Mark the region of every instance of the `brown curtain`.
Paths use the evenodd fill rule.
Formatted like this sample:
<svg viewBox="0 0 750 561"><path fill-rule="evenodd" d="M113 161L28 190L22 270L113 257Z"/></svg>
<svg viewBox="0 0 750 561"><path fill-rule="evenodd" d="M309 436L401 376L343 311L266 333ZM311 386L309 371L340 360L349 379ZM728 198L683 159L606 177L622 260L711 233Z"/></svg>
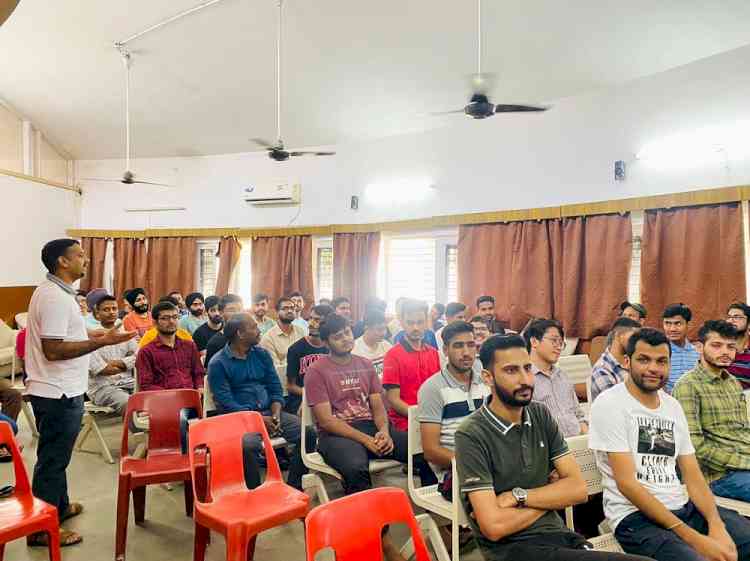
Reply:
<svg viewBox="0 0 750 561"><path fill-rule="evenodd" d="M335 296L345 296L351 300L353 317L359 318L363 316L366 302L368 298L376 295L377 271L380 243L380 232L371 232L369 233L354 233L334 234L333 241L333 291Z"/></svg>
<svg viewBox="0 0 750 561"><path fill-rule="evenodd" d="M148 265L146 241L142 239L132 239L116 238L114 242L113 252L114 270L113 289L118 299L122 305L122 294L126 290L138 287L146 288L148 276Z"/></svg>
<svg viewBox="0 0 750 561"><path fill-rule="evenodd" d="M670 303L683 302L691 308L693 315L688 337L694 339L702 323L709 319L723 318L728 304L736 300L746 301L744 256L741 207L739 203L724 204L672 209L649 210L645 211L641 263L641 298L648 311L647 324L661 329L661 317L664 307Z"/></svg>
<svg viewBox="0 0 750 561"><path fill-rule="evenodd" d="M197 243L195 238L179 237L158 237L149 239L148 256L148 281L146 289L150 302L154 303L161 297L174 290L180 290L183 295L195 291L197 283Z"/></svg>
<svg viewBox="0 0 750 561"><path fill-rule="evenodd" d="M252 273L252 288L254 293L266 293L270 299L270 306L274 306L277 299L294 291L300 291L303 295L308 308L314 300L312 261L312 236L279 236L277 237L262 237L253 239L251 267Z"/></svg>
<svg viewBox="0 0 750 561"><path fill-rule="evenodd" d="M80 282L80 289L87 292L94 288L98 288L103 287L105 259L107 240L106 238L95 238L83 237L81 240L81 245L89 260L88 274Z"/></svg>
<svg viewBox="0 0 750 561"><path fill-rule="evenodd" d="M221 296L229 292L230 283L235 269L240 260L241 246L240 242L234 237L225 237L220 240L217 256L219 259L219 268L216 281L216 286L214 294Z"/></svg>

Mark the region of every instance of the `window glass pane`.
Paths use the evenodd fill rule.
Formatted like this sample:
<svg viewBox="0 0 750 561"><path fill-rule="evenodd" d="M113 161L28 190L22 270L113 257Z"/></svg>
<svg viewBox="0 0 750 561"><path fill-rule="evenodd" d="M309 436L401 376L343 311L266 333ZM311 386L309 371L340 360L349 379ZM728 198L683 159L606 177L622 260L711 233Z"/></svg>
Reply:
<svg viewBox="0 0 750 561"><path fill-rule="evenodd" d="M216 278L218 270L218 260L216 256L217 247L205 246L199 249L200 255L200 273L199 284L201 292L205 295L213 295L216 287Z"/></svg>
<svg viewBox="0 0 750 561"><path fill-rule="evenodd" d="M387 299L390 309L395 309L395 300L400 297L407 297L419 299L431 303L435 302L436 292L436 263L435 254L436 244L434 238L395 238L390 241L389 248L386 280L387 294Z"/></svg>
<svg viewBox="0 0 750 561"><path fill-rule="evenodd" d="M457 301L457 245L448 245L446 248L446 264L445 268L446 274L446 299L445 303L453 302Z"/></svg>
<svg viewBox="0 0 750 561"><path fill-rule="evenodd" d="M317 249L317 281L318 299L324 298L333 299L333 249L330 247L321 247Z"/></svg>

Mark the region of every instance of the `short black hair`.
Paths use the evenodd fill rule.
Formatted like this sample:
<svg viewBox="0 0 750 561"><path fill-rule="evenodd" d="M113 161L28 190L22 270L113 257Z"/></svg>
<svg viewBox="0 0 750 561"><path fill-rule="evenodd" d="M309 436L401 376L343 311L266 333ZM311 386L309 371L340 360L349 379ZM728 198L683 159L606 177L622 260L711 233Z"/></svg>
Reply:
<svg viewBox="0 0 750 561"><path fill-rule="evenodd" d="M258 304L261 302L269 300L269 296L267 294L263 293L256 293L254 297L253 298L253 304Z"/></svg>
<svg viewBox="0 0 750 561"><path fill-rule="evenodd" d="M467 307L465 304L458 302L451 302L447 304L445 309L445 313L447 317L453 317L459 313L465 311Z"/></svg>
<svg viewBox="0 0 750 561"><path fill-rule="evenodd" d="M317 314L322 320L332 313L334 313L334 309L330 305L324 304L320 304L312 307L311 311Z"/></svg>
<svg viewBox="0 0 750 561"><path fill-rule="evenodd" d="M286 302L292 302L291 297L285 296L281 296L276 302L275 306L275 310L278 311L281 309L283 303Z"/></svg>
<svg viewBox="0 0 750 561"><path fill-rule="evenodd" d="M727 315L731 309L738 309L744 314L746 318L750 319L750 306L743 302L737 301L729 305L727 309Z"/></svg>
<svg viewBox="0 0 750 561"><path fill-rule="evenodd" d="M335 309L341 305L343 303L347 303L351 304L351 303L350 299L344 296L338 296L331 301L331 306Z"/></svg>
<svg viewBox="0 0 750 561"><path fill-rule="evenodd" d="M400 316L403 317L408 314L413 313L423 313L427 317L429 312L429 308L426 302L419 300L409 298L404 300L401 305Z"/></svg>
<svg viewBox="0 0 750 561"><path fill-rule="evenodd" d="M98 310L99 306L104 302L109 301L113 301L117 304L117 300L113 295L109 294L104 294L98 298L97 299L94 305L94 308Z"/></svg>
<svg viewBox="0 0 750 561"><path fill-rule="evenodd" d="M177 294L183 295L182 294L181 290L177 289L172 289L168 294L168 296L171 296Z"/></svg>
<svg viewBox="0 0 750 561"><path fill-rule="evenodd" d="M642 304L638 303L631 302L626 300L620 304L620 310L622 314L628 307L630 307L637 311L642 320L647 317L647 310Z"/></svg>
<svg viewBox="0 0 750 561"><path fill-rule="evenodd" d="M524 337L527 343L527 351L530 352L531 346L531 339L533 338L541 341L548 329L552 328L556 328L563 339L565 338L563 327L559 321L552 319L536 319L529 325L524 332Z"/></svg>
<svg viewBox="0 0 750 561"><path fill-rule="evenodd" d="M365 311L372 309L377 310L384 312L387 308L387 303L383 300L377 297L369 297L365 304Z"/></svg>
<svg viewBox="0 0 750 561"><path fill-rule="evenodd" d="M689 307L682 303L675 303L667 306L664 311L662 316L664 319L673 317L677 316L681 316L686 322L690 322L692 318L692 313Z"/></svg>
<svg viewBox="0 0 750 561"><path fill-rule="evenodd" d="M212 295L207 297L204 303L205 309L209 310L214 307L220 305L220 298L214 295Z"/></svg>
<svg viewBox="0 0 750 561"><path fill-rule="evenodd" d="M607 336L607 345L611 346L613 342L615 336L619 333L626 330L635 329L633 328L639 329L642 327L640 323L636 321L626 317L619 317L613 324Z"/></svg>
<svg viewBox="0 0 750 561"><path fill-rule="evenodd" d="M471 324L465 321L455 321L445 326L442 332L442 338L444 345L449 345L453 338L454 338L458 335L465 333L470 333L473 337L474 328Z"/></svg>
<svg viewBox="0 0 750 561"><path fill-rule="evenodd" d="M477 309L482 303L487 302L491 302L494 306L496 302L494 297L490 295L483 295L478 298L477 297L476 303Z"/></svg>
<svg viewBox="0 0 750 561"><path fill-rule="evenodd" d="M349 320L338 314L334 313L333 314L329 314L321 324L320 329L320 336L321 340L327 341L331 335L350 327Z"/></svg>
<svg viewBox="0 0 750 561"><path fill-rule="evenodd" d="M708 320L700 327L698 334L698 339L701 343L705 343L708 337L708 334L713 332L724 338L738 340L743 334L735 328L732 324L724 320Z"/></svg>
<svg viewBox="0 0 750 561"><path fill-rule="evenodd" d="M159 303L164 302L172 303L173 304L179 308L179 304L178 300L174 297L170 295L164 295L166 296L161 296L158 301Z"/></svg>
<svg viewBox="0 0 750 561"><path fill-rule="evenodd" d="M219 310L223 311L226 306L230 304L237 303L242 303L241 297L233 293L229 293L222 296L219 301Z"/></svg>
<svg viewBox="0 0 750 561"><path fill-rule="evenodd" d="M484 317L479 315L474 315L469 321L469 323L482 323L489 328L488 322L487 321Z"/></svg>
<svg viewBox="0 0 750 561"><path fill-rule="evenodd" d="M160 313L166 311L172 310L179 311L179 309L177 305L171 301L171 297L162 297L166 299L161 299L152 309L152 317L154 321L158 321Z"/></svg>
<svg viewBox="0 0 750 561"><path fill-rule="evenodd" d="M84 298L87 296L87 292L84 290L82 290L78 289L80 290L76 290L76 296L83 296Z"/></svg>
<svg viewBox="0 0 750 561"><path fill-rule="evenodd" d="M186 307L190 307L195 300L200 300L205 304L205 298L201 292L192 292L186 296L185 301Z"/></svg>
<svg viewBox="0 0 750 561"><path fill-rule="evenodd" d="M365 329L386 323L386 319L385 315L382 311L375 309L366 310L363 321Z"/></svg>
<svg viewBox="0 0 750 561"><path fill-rule="evenodd" d="M485 370L492 372L495 358L495 351L513 348L521 348L526 349L526 343L520 335L494 335L490 337L482 344L479 355L480 362Z"/></svg>
<svg viewBox="0 0 750 561"><path fill-rule="evenodd" d="M432 307L439 312L439 314L441 317L444 313L445 315L446 307L444 304L438 302L434 303Z"/></svg>
<svg viewBox="0 0 750 561"><path fill-rule="evenodd" d="M224 336L226 337L228 341L233 341L244 322L249 318L249 314L242 312L240 313L235 313L229 318L225 324L223 331Z"/></svg>
<svg viewBox="0 0 750 561"><path fill-rule="evenodd" d="M671 346L665 334L661 330L650 328L641 328L630 336L627 343L625 351L627 356L631 358L635 351L638 342L642 341L651 346L659 346L666 343L670 356L672 355Z"/></svg>
<svg viewBox="0 0 750 561"><path fill-rule="evenodd" d="M64 256L69 248L80 243L79 241L71 238L63 238L49 241L43 247L41 251L41 260L48 272L53 274L56 272L59 258Z"/></svg>
<svg viewBox="0 0 750 561"><path fill-rule="evenodd" d="M304 300L304 297L302 293L298 291L293 291L295 292L291 292L288 296L290 298L298 297L302 297Z"/></svg>

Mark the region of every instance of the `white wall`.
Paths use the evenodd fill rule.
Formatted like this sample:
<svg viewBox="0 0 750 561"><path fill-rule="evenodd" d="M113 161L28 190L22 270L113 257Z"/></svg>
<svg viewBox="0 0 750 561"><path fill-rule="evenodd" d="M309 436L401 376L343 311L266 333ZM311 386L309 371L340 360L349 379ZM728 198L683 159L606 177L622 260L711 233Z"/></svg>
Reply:
<svg viewBox="0 0 750 561"><path fill-rule="evenodd" d="M78 219L80 198L77 193L52 187L31 181L0 175L0 190L3 200L3 265L0 269L0 286L16 286L37 285L44 277L45 271L40 258L41 248L47 241L57 238L66 237L65 229L78 227Z"/></svg>
<svg viewBox="0 0 750 561"><path fill-rule="evenodd" d="M82 227L101 228L276 226L368 222L478 211L525 208L657 194L750 182L750 158L729 162L698 163L686 157L680 169L661 169L633 157L645 143L679 132L750 118L750 46L656 75L628 83L617 88L559 101L546 114L498 116L478 123L456 115L450 127L363 143L337 145L338 155L331 158L304 158L279 164L258 153L138 161L135 171L143 178L176 180L178 189L168 190L110 183L84 183ZM244 186L275 178L297 179L303 183L302 208L248 207L240 198ZM359 211L349 210L350 195L363 195L367 184L386 182L408 183L428 180L436 189L427 201L407 203L396 200L377 207L362 198ZM118 177L122 172L122 161L78 161L78 177ZM123 208L176 204L188 207L185 212L143 215L123 213ZM613 162L620 159L628 161L628 180L616 183L613 179Z"/></svg>

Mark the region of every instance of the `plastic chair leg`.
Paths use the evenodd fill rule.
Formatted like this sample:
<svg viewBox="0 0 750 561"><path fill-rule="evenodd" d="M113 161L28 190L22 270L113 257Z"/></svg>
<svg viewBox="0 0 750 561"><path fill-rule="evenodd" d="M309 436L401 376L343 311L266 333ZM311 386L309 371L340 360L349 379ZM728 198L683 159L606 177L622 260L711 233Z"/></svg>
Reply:
<svg viewBox="0 0 750 561"><path fill-rule="evenodd" d="M92 430L98 441L103 457L107 463L111 464L115 463L106 441L104 438L96 419L92 416L90 422L90 426Z"/></svg>
<svg viewBox="0 0 750 561"><path fill-rule="evenodd" d="M184 483L184 494L185 508L186 516L191 517L193 516L193 488L192 484L190 480L186 480Z"/></svg>
<svg viewBox="0 0 750 561"><path fill-rule="evenodd" d="M3 561L4 557L5 544L4 543L0 543L0 561Z"/></svg>
<svg viewBox="0 0 750 561"><path fill-rule="evenodd" d="M137 524L143 523L145 519L146 491L146 486L133 488L132 490L134 511L134 519Z"/></svg>
<svg viewBox="0 0 750 561"><path fill-rule="evenodd" d="M24 401L22 403L22 411L30 428L32 433L32 437L38 438L39 434L37 428L35 418L28 402Z"/></svg>
<svg viewBox="0 0 750 561"><path fill-rule="evenodd" d="M60 537L58 520L51 520L50 526L48 530L49 540L49 561L61 561Z"/></svg>
<svg viewBox="0 0 750 561"><path fill-rule="evenodd" d="M130 497L129 478L125 477L120 477L118 486L117 503L116 528L115 561L121 561L125 559L128 521L129 517L129 507Z"/></svg>
<svg viewBox="0 0 750 561"><path fill-rule="evenodd" d="M194 554L193 561L205 561L205 554L208 543L208 539L210 535L210 529L197 523L195 525L194 548Z"/></svg>
<svg viewBox="0 0 750 561"><path fill-rule="evenodd" d="M251 537L248 541L246 549L246 561L253 561L255 548L256 544L257 534Z"/></svg>
<svg viewBox="0 0 750 561"><path fill-rule="evenodd" d="M91 426L89 417L84 417L84 428L80 433L74 448L75 452L80 452L83 448L83 446L89 435L91 431Z"/></svg>

